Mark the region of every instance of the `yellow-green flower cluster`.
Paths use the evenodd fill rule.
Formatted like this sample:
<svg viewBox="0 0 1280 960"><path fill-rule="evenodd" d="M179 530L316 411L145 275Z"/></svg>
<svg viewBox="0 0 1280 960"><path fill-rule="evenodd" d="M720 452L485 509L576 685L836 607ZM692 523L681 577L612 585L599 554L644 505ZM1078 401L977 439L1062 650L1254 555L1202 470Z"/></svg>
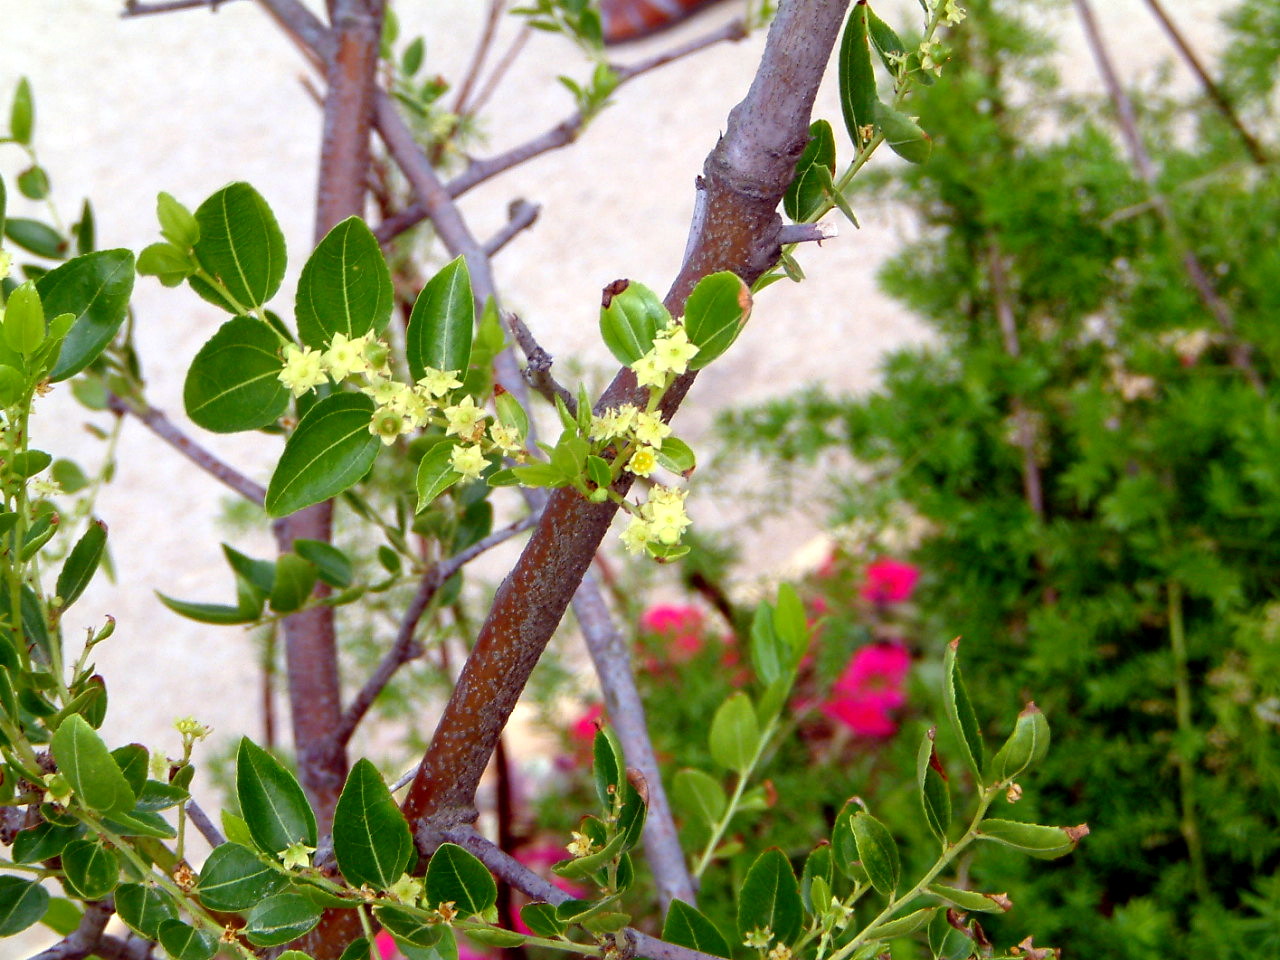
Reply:
<svg viewBox="0 0 1280 960"><path fill-rule="evenodd" d="M640 477L647 477L657 468L657 454L662 445L663 440L671 434L671 429L656 412L643 411L634 405L627 404L606 411L604 415L592 417L591 438L598 441L617 442L622 449L633 448L626 465L628 470Z"/></svg>
<svg viewBox="0 0 1280 960"><path fill-rule="evenodd" d="M284 347L284 365L277 378L297 397L332 378L336 383L355 378L359 390L374 401L375 407L368 430L388 446L398 438L431 425L444 427L446 435L459 438L451 454L451 466L467 479L478 478L487 465L484 453L495 450L512 456L522 450L521 439L515 430L490 418L469 394L456 403L449 403L449 395L462 387L461 371L446 371L430 368L412 385L394 379L388 364L389 348L370 333L352 338L336 332L325 351L289 344Z"/></svg>
<svg viewBox="0 0 1280 960"><path fill-rule="evenodd" d="M667 547L678 545L683 533L691 522L685 511L684 501L688 491L659 485L654 487L645 503L635 509L622 536L622 542L629 552L637 554L645 552L650 544Z"/></svg>
<svg viewBox="0 0 1280 960"><path fill-rule="evenodd" d="M677 376L685 372L691 359L697 354L699 347L690 342L682 324L675 322L655 334L652 348L642 357L630 364L640 386L649 386L663 389Z"/></svg>

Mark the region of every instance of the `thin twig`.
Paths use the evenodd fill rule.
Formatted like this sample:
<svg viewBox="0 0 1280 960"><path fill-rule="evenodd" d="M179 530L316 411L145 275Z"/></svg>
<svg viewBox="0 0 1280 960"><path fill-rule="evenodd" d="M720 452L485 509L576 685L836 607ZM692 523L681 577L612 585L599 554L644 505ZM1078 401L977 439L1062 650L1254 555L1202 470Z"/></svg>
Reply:
<svg viewBox="0 0 1280 960"><path fill-rule="evenodd" d="M505 152L486 159L473 160L465 170L446 184L447 193L455 199L489 179L545 153L567 146L576 139L586 120L581 112L577 111L543 133ZM735 20L723 27L635 65L615 67L619 86L660 67L690 56L718 43L739 41L748 34L742 20ZM380 224L379 237L394 236L418 224L429 216L425 207L420 201Z"/></svg>
<svg viewBox="0 0 1280 960"><path fill-rule="evenodd" d="M460 116L467 113L467 101L482 69L496 35L498 25L506 5L506 0L490 0L486 21L478 41L476 49L454 102L453 113Z"/></svg>
<svg viewBox="0 0 1280 960"><path fill-rule="evenodd" d="M1209 275L1196 255L1176 219L1168 199L1159 188L1157 171L1140 135L1132 102L1120 82L1088 0L1073 0L1081 21L1086 39L1115 110L1122 136L1128 148L1135 171L1148 188L1153 205L1161 218L1171 243L1181 259L1184 271L1202 301L1230 341L1229 353L1232 364L1241 371L1254 389L1261 393L1266 390L1253 363L1249 345L1240 341L1232 313L1215 288Z"/></svg>
<svg viewBox="0 0 1280 960"><path fill-rule="evenodd" d="M1240 137L1250 155L1257 164L1264 166L1270 162L1270 158L1260 143L1247 128L1224 91L1209 75L1199 58L1158 0L1144 0L1189 67L1199 80L1209 98Z"/></svg>
<svg viewBox="0 0 1280 960"><path fill-rule="evenodd" d="M513 201L508 210L509 221L483 245L484 253L491 259L507 245L519 233L531 227L536 221L541 210L540 205L521 199Z"/></svg>
<svg viewBox="0 0 1280 960"><path fill-rule="evenodd" d="M113 901L109 899L86 901L83 915L76 929L57 943L30 958L30 960L82 960L97 951L107 924L114 912Z"/></svg>
<svg viewBox="0 0 1280 960"><path fill-rule="evenodd" d="M780 245L785 245L804 242L816 242L820 244L825 240L837 238L839 232L837 227L834 223L826 221L821 221L814 223L807 223L785 224L780 228L778 237Z"/></svg>
<svg viewBox="0 0 1280 960"><path fill-rule="evenodd" d="M215 848L225 843L226 839L201 807L193 800L188 800L185 808L193 826L198 830L211 847Z"/></svg>
<svg viewBox="0 0 1280 960"><path fill-rule="evenodd" d="M532 30L526 22L520 29L500 59L473 102L469 106L469 112L473 115L478 113L494 94L503 79L519 57L532 34Z"/></svg>
<svg viewBox="0 0 1280 960"><path fill-rule="evenodd" d="M139 0L126 0L124 9L121 13L122 18L165 13L204 7L216 13L221 6L232 0L165 0L161 2L150 3Z"/></svg>
<svg viewBox="0 0 1280 960"><path fill-rule="evenodd" d="M524 378L529 385L549 402L554 404L555 398L559 397L571 414L576 417L576 400L568 389L556 381L550 372L554 358L536 340L527 326L517 314L510 312L503 312L502 317L526 359L526 366L523 371Z"/></svg>
<svg viewBox="0 0 1280 960"><path fill-rule="evenodd" d="M249 501L261 506L265 499L266 490L218 458L192 439L178 427L159 409L149 406L138 408L115 394L109 394L108 407L118 415L128 414L134 417L159 437L197 466Z"/></svg>
<svg viewBox="0 0 1280 960"><path fill-rule="evenodd" d="M689 874L654 751L649 737L644 705L636 686L627 645L609 610L592 572L588 570L573 601L574 613L580 625L601 686L609 719L618 736L627 764L640 772L648 786L648 817L643 837L647 857L659 887L659 900L664 913L672 899L681 899L692 906L696 905L694 886Z"/></svg>
<svg viewBox="0 0 1280 960"><path fill-rule="evenodd" d="M395 641L368 679L345 710L332 734L337 743L345 746L377 697L402 665L420 654L421 650L415 650L414 637L418 624L440 587L466 564L488 550L531 528L537 521L537 515L530 515L489 535L455 555L432 566L420 578L418 589L402 617Z"/></svg>

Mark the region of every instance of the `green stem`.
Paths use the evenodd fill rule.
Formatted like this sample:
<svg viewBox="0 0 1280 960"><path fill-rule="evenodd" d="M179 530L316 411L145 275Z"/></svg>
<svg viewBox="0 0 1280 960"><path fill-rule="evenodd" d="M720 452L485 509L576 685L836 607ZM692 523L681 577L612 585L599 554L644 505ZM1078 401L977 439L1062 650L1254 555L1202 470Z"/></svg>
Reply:
<svg viewBox="0 0 1280 960"><path fill-rule="evenodd" d="M1192 696L1183 611L1182 586L1176 580L1168 583L1168 609L1170 642L1174 663L1175 716L1179 737L1179 745L1173 753L1178 772L1181 812L1180 828L1187 846L1197 898L1206 903L1211 898L1204 853L1195 806L1194 759L1185 752L1195 736L1192 718Z"/></svg>
<svg viewBox="0 0 1280 960"><path fill-rule="evenodd" d="M759 738L756 749L747 768L740 773L733 793L728 802L725 812L713 829L712 834L706 845L692 874L695 879L700 878L712 859L714 852L730 821L735 814L749 780L778 727L778 720L776 716L770 720Z"/></svg>

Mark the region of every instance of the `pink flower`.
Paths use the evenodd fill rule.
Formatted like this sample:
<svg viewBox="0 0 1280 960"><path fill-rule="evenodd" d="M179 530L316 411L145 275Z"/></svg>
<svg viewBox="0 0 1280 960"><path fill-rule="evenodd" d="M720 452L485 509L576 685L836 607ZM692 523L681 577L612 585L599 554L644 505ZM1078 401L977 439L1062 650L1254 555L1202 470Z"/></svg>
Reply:
<svg viewBox="0 0 1280 960"><path fill-rule="evenodd" d="M400 957L399 951L390 933L385 930L380 930L375 937L375 944L378 956L384 960L393 960Z"/></svg>
<svg viewBox="0 0 1280 960"><path fill-rule="evenodd" d="M912 595L920 575L919 569L912 564L890 559L881 559L872 562L867 566L861 592L862 598L875 603L889 604L905 601Z"/></svg>
<svg viewBox="0 0 1280 960"><path fill-rule="evenodd" d="M698 653L703 644L704 618L702 612L696 607L689 605L662 605L648 609L643 615L640 622L642 629L655 634L669 641L673 660L686 661Z"/></svg>
<svg viewBox="0 0 1280 960"><path fill-rule="evenodd" d="M479 949L470 941L464 936L456 936L458 960L494 960L493 954L487 951Z"/></svg>
<svg viewBox="0 0 1280 960"><path fill-rule="evenodd" d="M568 731L571 739L576 742L588 745L592 744L603 717L603 705L598 703L588 708L584 713L571 723Z"/></svg>
<svg viewBox="0 0 1280 960"><path fill-rule="evenodd" d="M887 642L864 646L856 652L833 687L831 697L819 707L826 716L846 726L856 735L869 738L885 738L893 735L898 727L890 712L906 704L906 698L903 687L910 665L910 654L900 642Z"/></svg>

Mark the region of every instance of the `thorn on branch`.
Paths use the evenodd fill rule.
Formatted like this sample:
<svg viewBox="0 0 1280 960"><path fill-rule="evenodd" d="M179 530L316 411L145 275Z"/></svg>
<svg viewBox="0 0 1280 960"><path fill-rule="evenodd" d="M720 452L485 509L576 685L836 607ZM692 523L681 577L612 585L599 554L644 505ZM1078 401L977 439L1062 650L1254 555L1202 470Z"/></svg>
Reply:
<svg viewBox="0 0 1280 960"><path fill-rule="evenodd" d="M555 380L550 371L553 361L552 355L542 348L520 317L512 312L505 312L502 317L526 358L526 366L522 372L527 384L553 405L556 397L560 398L572 415L576 416L577 408L576 398L562 385Z"/></svg>
<svg viewBox="0 0 1280 960"><path fill-rule="evenodd" d="M779 229L778 240L780 245L784 245L803 242L816 242L820 244L825 240L836 238L839 234L838 227L831 221L821 221L816 223L808 223L786 224Z"/></svg>
<svg viewBox="0 0 1280 960"><path fill-rule="evenodd" d="M541 210L539 205L521 198L512 202L508 208L509 222L483 245L484 254L491 259L499 252L519 233L529 228L536 222Z"/></svg>

